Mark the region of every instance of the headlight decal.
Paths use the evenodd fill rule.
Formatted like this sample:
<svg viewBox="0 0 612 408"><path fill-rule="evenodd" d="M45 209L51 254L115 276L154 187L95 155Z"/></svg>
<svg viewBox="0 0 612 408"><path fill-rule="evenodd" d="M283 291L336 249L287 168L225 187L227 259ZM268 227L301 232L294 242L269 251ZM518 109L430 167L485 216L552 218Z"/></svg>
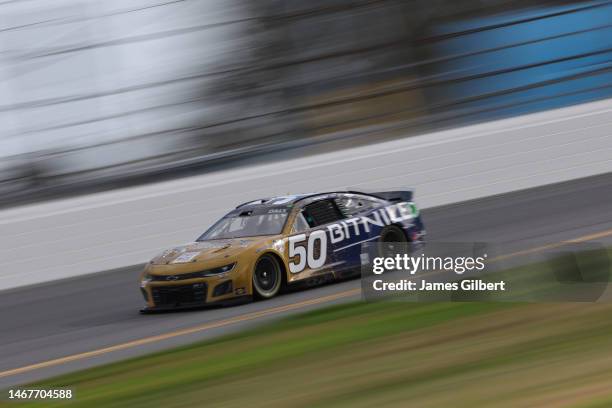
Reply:
<svg viewBox="0 0 612 408"><path fill-rule="evenodd" d="M236 266L236 262L230 264L215 268L200 271L182 274L170 275L151 275L153 281L172 281L183 280L206 277L221 275L229 272L233 270Z"/></svg>

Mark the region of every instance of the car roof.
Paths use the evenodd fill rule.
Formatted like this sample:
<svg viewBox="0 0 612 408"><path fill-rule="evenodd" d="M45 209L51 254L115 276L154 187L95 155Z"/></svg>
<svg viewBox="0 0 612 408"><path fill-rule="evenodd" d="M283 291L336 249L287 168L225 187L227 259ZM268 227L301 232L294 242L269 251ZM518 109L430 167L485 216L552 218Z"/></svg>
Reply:
<svg viewBox="0 0 612 408"><path fill-rule="evenodd" d="M229 212L226 216L253 215L279 213L287 213L293 207L294 203L302 199L317 194L301 194L295 195L279 196L253 200L243 203L239 205L233 210Z"/></svg>
<svg viewBox="0 0 612 408"><path fill-rule="evenodd" d="M278 213L287 211L293 207L296 202L310 198L319 197L322 199L335 196L339 194L360 194L380 199L382 198L372 194L365 193L358 191L330 191L328 192L324 192L304 194L297 194L282 196L263 198L246 202L239 205L227 215L229 216L233 216L245 213L262 214L278 212Z"/></svg>
<svg viewBox="0 0 612 408"><path fill-rule="evenodd" d="M240 208L253 207L272 207L285 206L293 204L298 201L302 199L317 194L300 194L294 195L280 196L265 198L249 201L241 204L236 207L236 209Z"/></svg>

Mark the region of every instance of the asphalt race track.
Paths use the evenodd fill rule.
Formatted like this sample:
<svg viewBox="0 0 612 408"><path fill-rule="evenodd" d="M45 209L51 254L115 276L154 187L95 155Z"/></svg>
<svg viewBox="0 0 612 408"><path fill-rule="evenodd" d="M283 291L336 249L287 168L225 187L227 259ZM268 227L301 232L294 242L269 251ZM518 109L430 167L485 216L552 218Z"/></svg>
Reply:
<svg viewBox="0 0 612 408"><path fill-rule="evenodd" d="M359 299L359 281L355 280L287 294L271 300L228 307L141 316L138 312L143 303L139 292L137 279L141 265L73 279L0 292L0 388L31 381L99 364L216 336L286 315L338 302ZM519 249L574 239L612 244L612 174L605 175L499 196L426 210L422 212L428 233L428 241L482 241L506 243Z"/></svg>

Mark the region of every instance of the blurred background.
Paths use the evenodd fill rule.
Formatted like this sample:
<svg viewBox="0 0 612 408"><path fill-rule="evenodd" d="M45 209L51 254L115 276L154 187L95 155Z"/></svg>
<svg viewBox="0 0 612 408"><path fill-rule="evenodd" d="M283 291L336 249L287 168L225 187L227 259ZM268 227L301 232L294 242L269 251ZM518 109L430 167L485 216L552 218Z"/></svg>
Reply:
<svg viewBox="0 0 612 408"><path fill-rule="evenodd" d="M612 93L612 5L609 1L479 0L315 0L306 2L295 0L108 0L103 2L90 0L1 0L0 7L0 201L1 207L125 186L260 161L315 153L428 131L548 109L609 97Z"/></svg>

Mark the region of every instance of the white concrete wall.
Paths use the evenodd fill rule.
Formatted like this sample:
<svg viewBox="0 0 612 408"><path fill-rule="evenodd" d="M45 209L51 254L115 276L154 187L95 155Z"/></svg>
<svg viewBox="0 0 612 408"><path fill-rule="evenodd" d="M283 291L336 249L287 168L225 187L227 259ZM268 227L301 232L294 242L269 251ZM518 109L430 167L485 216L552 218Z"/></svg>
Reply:
<svg viewBox="0 0 612 408"><path fill-rule="evenodd" d="M106 192L75 198L26 206L0 212L0 289L69 277L145 262L164 248L193 240L216 219L238 203L271 195L352 188L382 189L403 186L415 188L417 202L423 207L435 206L604 173L612 172L612 99L592 103L377 144L288 161L219 172L149 185Z"/></svg>

